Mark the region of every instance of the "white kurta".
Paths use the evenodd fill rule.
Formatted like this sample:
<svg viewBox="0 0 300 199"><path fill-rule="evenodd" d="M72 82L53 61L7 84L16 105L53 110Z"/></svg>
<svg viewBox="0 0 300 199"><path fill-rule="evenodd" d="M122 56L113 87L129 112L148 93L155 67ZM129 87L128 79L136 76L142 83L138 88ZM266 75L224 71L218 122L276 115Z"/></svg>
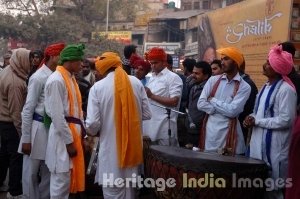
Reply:
<svg viewBox="0 0 300 199"><path fill-rule="evenodd" d="M209 79L205 85L197 104L198 109L205 112L209 115L206 126L205 150L215 152L219 149L225 147L228 130L229 119L237 117L243 111L245 103L249 97L251 89L249 85L238 74L229 82L225 74L224 75L213 76ZM241 127L239 122L237 122L237 140L236 153L240 154L245 152L245 144ZM215 84L221 76L222 78L214 97L209 101L208 100L209 97ZM238 91L234 97L233 96L234 89L235 85L235 81L239 81L240 83Z"/></svg>
<svg viewBox="0 0 300 199"><path fill-rule="evenodd" d="M151 91L154 94L163 97L169 97L167 98L177 97L181 98L183 83L180 77L176 73L172 72L165 68L161 72L157 74L153 73L146 85ZM159 139L169 139L168 132L168 120L166 110L161 108L154 105L164 106L153 100L149 99L151 111L153 115L152 116L151 120L145 121L143 123L143 134L150 137L151 141L156 141ZM171 112L170 121L171 137L177 138L177 118L178 114L174 112ZM180 99L176 107L167 107L173 109L178 111L180 104Z"/></svg>
<svg viewBox="0 0 300 199"><path fill-rule="evenodd" d="M91 133L96 134L99 130L100 134L100 138L99 142L100 146L98 156L98 162L96 176L94 180L100 184L103 184L103 178L105 173L109 177L110 174L113 174L114 179L118 178L122 178L131 177L133 173L138 173L138 167L129 168L121 169L118 166L117 154L116 139L116 131L114 115L114 72L110 72L105 78L97 82L90 90L88 102L86 125ZM136 78L132 76L128 76L131 82L137 105L139 110L140 116L140 120L146 120L151 118L151 114L148 99L145 90L141 82Z"/></svg>
<svg viewBox="0 0 300 199"><path fill-rule="evenodd" d="M73 138L69 127L67 121L66 123L65 117L69 116L69 105L68 94L66 86L63 78L61 74L56 70L48 79L46 83L45 90L45 103L46 113L51 117L52 121L51 126L50 124L48 143L46 153L46 164L52 173L57 173L68 172L72 166L72 162L67 152L66 148L66 144L69 144L73 142ZM81 117L81 113L79 112L77 100L74 100L74 113L73 117L79 118L83 120ZM73 99L76 99L75 86L71 83ZM76 124L77 132L81 132L81 126ZM71 78L76 78L69 73L69 77L71 82L72 82Z"/></svg>
<svg viewBox="0 0 300 199"><path fill-rule="evenodd" d="M272 129L271 153L270 153L272 168L272 178L276 179L281 178L286 178L287 173L288 153L290 140L291 130L294 119L296 115L296 107L297 95L287 83L283 82L278 91L275 97L274 108L274 117L265 118L264 114L265 102L270 86L266 87L263 94L262 94L257 113L256 114L252 114L255 119L255 125L253 128L250 144L250 157L258 159L263 160L267 163L266 150L266 144L265 140L267 129Z"/></svg>
<svg viewBox="0 0 300 199"><path fill-rule="evenodd" d="M21 152L22 143L31 143L32 147L30 157L34 159L45 160L46 149L48 140L48 131L45 127L43 123L33 120L33 114L36 113L44 117L44 112L45 108L44 104L45 98L44 89L46 82L48 78L53 72L44 64L41 68L36 71L30 78L28 86L28 92L25 104L22 111L22 135L19 148L19 152Z"/></svg>

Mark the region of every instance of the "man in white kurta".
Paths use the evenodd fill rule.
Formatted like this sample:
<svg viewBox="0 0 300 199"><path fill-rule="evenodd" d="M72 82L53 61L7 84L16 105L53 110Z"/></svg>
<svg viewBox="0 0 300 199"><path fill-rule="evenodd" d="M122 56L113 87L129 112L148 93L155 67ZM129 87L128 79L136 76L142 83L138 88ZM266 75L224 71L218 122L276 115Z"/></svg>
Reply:
<svg viewBox="0 0 300 199"><path fill-rule="evenodd" d="M72 158L78 155L78 152L74 145L74 141L68 122L66 121L66 117L73 117L83 121L83 118L80 101L82 101L76 97L76 87L77 87L74 74L79 72L81 68L81 61L83 58L82 46L78 45L69 45L64 48L60 55L60 59L59 64L63 64L63 66L58 66L56 71L50 75L45 86L45 109L47 114L52 120L49 131L48 143L46 151L46 157L45 162L48 167L51 174L50 181L50 191L51 199L68 199L70 191L71 171L74 165L72 163ZM70 86L70 90L68 89L62 73L58 69L61 68L65 68L67 79L72 82ZM70 101L68 91L73 97L73 105L74 115L70 115ZM75 124L76 131L81 133L81 125Z"/></svg>
<svg viewBox="0 0 300 199"><path fill-rule="evenodd" d="M48 138L48 129L46 129L43 120L45 108L44 103L45 99L44 90L45 84L48 78L56 68L60 52L64 47L64 43L59 43L57 44L53 44L47 47L45 51L46 63L43 64L30 78L28 86L28 92L25 105L24 105L22 113L22 135L19 148L19 152L24 153L23 160L23 173L22 177L23 191L23 198L26 199L35 198L46 199L50 197L50 173L44 161L45 157Z"/></svg>
<svg viewBox="0 0 300 199"><path fill-rule="evenodd" d="M172 111L170 115L170 121L169 120L164 107L178 111L180 105L180 101L182 93L183 83L180 77L172 71L168 70L167 65L167 55L163 49L154 47L147 52L146 59L150 62L153 73L146 85L146 92L149 99L151 110L153 115L150 121L143 121L143 134L150 137L151 141L157 144L162 145L169 145L178 146L177 133L177 118L178 114ZM170 124L171 135L169 135L169 122Z"/></svg>
<svg viewBox="0 0 300 199"><path fill-rule="evenodd" d="M288 155L291 132L294 119L296 115L296 105L297 97L294 86L291 81L286 75L292 70L293 62L291 54L283 51L281 46L277 46L272 48L269 54L267 62L263 66L263 74L268 77L268 81L264 86L257 96L256 103L253 114L247 116L243 123L245 127L253 127L250 145L250 157L264 160L270 168L270 177L273 177L274 182L280 178L285 181L287 174ZM285 198L282 189L285 185L285 182L272 187L276 190L266 191L266 198L274 198L278 199Z"/></svg>
<svg viewBox="0 0 300 199"><path fill-rule="evenodd" d="M213 76L206 83L198 101L197 106L199 110L206 112L207 121L202 128L204 128L206 133L205 140L202 140L204 144L204 150L214 152L216 152L221 149L225 148L227 138L229 131L229 120L232 118L237 118L239 114L243 111L244 106L250 94L250 86L241 77L238 72L238 68L243 61L243 56L237 49L229 47L218 50L221 55L222 66L225 73L221 75ZM242 130L239 122L236 122L235 131L236 140L235 153L240 154L245 153L245 145ZM213 97L210 97L215 86L217 86Z"/></svg>
<svg viewBox="0 0 300 199"><path fill-rule="evenodd" d="M126 198L130 199L135 197L134 190L130 187L121 187L119 188L112 185L112 180L119 178L125 179L126 178L132 178L133 174L138 175L138 165L122 168L118 164L117 148L116 143L117 138L116 133L115 111L114 107L115 101L115 70L109 70L109 66L113 68L119 66L118 70L121 70L121 59L113 53L107 55L104 53L101 57L109 58L111 57L116 60L110 65L106 65L107 69L101 72L101 65L99 70L99 68L96 60L96 70L106 77L96 83L91 89L89 95L87 113L86 125L92 135L94 135L100 132L98 160L95 181L102 185L103 189L104 198L118 199L119 198ZM142 120L147 120L151 118L151 112L150 112L148 99L146 95L145 90L140 80L132 76L128 76L134 95L134 98L139 116L138 120L142 123ZM142 140L142 136L141 133L139 139ZM130 131L128 136L132 136ZM123 73L127 76L124 70Z"/></svg>

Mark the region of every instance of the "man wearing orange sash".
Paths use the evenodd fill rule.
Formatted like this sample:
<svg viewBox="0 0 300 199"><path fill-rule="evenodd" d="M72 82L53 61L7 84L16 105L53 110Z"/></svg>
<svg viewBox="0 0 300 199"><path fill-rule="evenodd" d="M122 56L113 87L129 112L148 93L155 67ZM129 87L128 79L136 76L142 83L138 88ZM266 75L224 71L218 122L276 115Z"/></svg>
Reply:
<svg viewBox="0 0 300 199"><path fill-rule="evenodd" d="M81 64L84 53L84 45L69 45L61 51L59 62L55 72L48 78L45 88L45 106L46 112L52 120L49 131L48 143L46 153L46 157L45 161L51 174L50 181L50 193L51 199L68 199L70 193L74 193L83 192L85 189L85 183L84 160L81 140L84 130L82 123L83 119L81 95L77 84L75 78L74 74L79 72L81 69Z"/></svg>
<svg viewBox="0 0 300 199"><path fill-rule="evenodd" d="M119 185L120 179L124 180L133 178L138 175L138 166L143 163L142 144L142 120L146 120L151 118L151 114L148 99L142 84L138 79L132 76L128 76L122 68L122 63L120 58L117 54L110 52L106 52L96 59L95 63L97 72L105 77L96 83L91 89L89 94L88 103L86 124L90 133L94 135L100 132L100 146L98 156L98 161L95 181L102 185L103 189L103 194L105 199L114 199L123 198L134 199L135 195L132 183Z"/></svg>

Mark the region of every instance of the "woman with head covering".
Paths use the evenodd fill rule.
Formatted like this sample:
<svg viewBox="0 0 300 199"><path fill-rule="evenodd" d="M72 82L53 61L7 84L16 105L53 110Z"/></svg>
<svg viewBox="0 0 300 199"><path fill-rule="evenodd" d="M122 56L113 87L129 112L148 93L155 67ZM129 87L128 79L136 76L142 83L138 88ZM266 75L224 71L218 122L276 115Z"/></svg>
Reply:
<svg viewBox="0 0 300 199"><path fill-rule="evenodd" d="M21 112L26 99L27 88L26 84L26 80L31 70L30 61L30 50L20 48L15 50L14 50L10 61L10 65L5 68L0 74L0 135L1 139L0 158L0 185L2 184L6 177L7 168L9 168L9 185L8 196L12 197L20 198L22 194L22 186L21 182L22 174L22 155L17 152L21 134L22 134L21 127Z"/></svg>
<svg viewBox="0 0 300 199"><path fill-rule="evenodd" d="M81 94L77 85L74 74L80 71L84 53L84 45L80 44L78 45L68 45L61 51L59 61L56 70L48 79L45 86L45 109L47 114L52 120L49 131L48 143L52 143L47 145L45 162L48 167L51 174L50 181L50 194L51 198L68 199L70 193L74 193L83 192L85 189L85 175L84 160L82 146L82 137L84 137L83 119Z"/></svg>
<svg viewBox="0 0 300 199"><path fill-rule="evenodd" d="M102 187L104 198L126 198L130 199L135 197L134 189L132 184L120 186L116 180L120 178L124 180L131 178L138 175L138 166L143 163L142 144L142 120L146 120L151 118L151 113L149 107L149 103L143 86L139 80L132 76L128 76L122 68L122 63L120 58L117 54L110 52L106 52L96 59L95 63L97 72L101 74L104 78L96 83L91 89L89 95L88 103L86 124L91 134L95 135L100 132L98 161L97 166L97 174L95 179Z"/></svg>
<svg viewBox="0 0 300 199"><path fill-rule="evenodd" d="M267 61L263 66L263 74L268 78L268 82L263 87L260 91L257 96L253 114L247 116L244 122L244 127L253 127L252 135L250 143L250 157L258 159L264 160L270 168L270 177L272 177L275 183L276 180L280 179L285 183L275 184L275 187L267 187L272 190L265 193L268 198L284 198L283 191L286 182L289 146L292 126L296 113L296 105L297 97L294 86L291 81L287 76L291 72L293 65L292 55L282 50L282 45L272 47L268 55Z"/></svg>

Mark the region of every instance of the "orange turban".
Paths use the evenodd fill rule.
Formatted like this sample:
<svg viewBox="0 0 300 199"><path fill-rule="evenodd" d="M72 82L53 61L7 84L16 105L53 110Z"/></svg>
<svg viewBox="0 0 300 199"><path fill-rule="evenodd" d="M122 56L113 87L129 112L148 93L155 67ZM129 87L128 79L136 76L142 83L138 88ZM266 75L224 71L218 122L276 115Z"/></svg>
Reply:
<svg viewBox="0 0 300 199"><path fill-rule="evenodd" d="M244 60L243 54L236 48L232 47L229 47L225 48L221 48L216 51L219 53L219 54L227 56L233 60L238 64L238 67L240 67Z"/></svg>
<svg viewBox="0 0 300 199"><path fill-rule="evenodd" d="M106 72L111 68L121 67L122 66L122 62L120 58L116 53L110 52L106 52L101 55L101 56L96 58L95 63L96 69L102 76Z"/></svg>
<svg viewBox="0 0 300 199"><path fill-rule="evenodd" d="M114 112L116 131L116 144L117 150L118 164L120 168L128 168L139 165L143 162L142 145L142 140L141 123L139 111L131 83L129 78L125 71L121 68L122 64L120 57L115 53L111 52L107 52L96 58L95 62L96 70L102 75L112 68L115 68L114 87Z"/></svg>
<svg viewBox="0 0 300 199"><path fill-rule="evenodd" d="M167 59L167 55L165 51L164 50L164 49L158 47L154 47L152 48L147 52L145 54L145 59L148 60L155 60L166 61Z"/></svg>

